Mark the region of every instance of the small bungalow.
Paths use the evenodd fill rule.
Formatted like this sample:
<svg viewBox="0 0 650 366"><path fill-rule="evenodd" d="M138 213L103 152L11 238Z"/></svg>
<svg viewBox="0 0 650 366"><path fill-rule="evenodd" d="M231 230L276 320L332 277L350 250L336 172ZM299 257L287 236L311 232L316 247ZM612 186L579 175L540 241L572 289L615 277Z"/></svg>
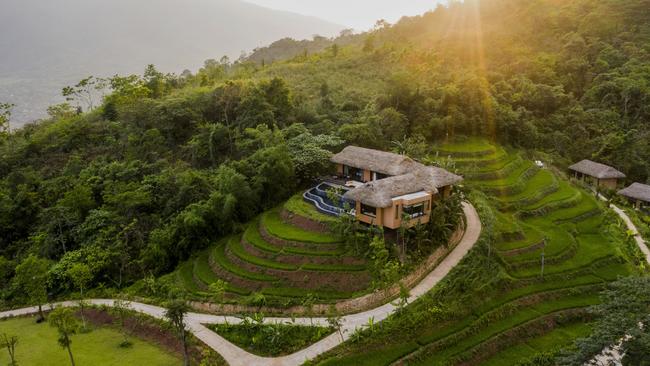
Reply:
<svg viewBox="0 0 650 366"><path fill-rule="evenodd" d="M604 188L613 190L617 188L620 180L626 178L625 174L610 166L585 159L569 167L569 169L574 173L574 177L579 180L584 181L597 189Z"/></svg>
<svg viewBox="0 0 650 366"><path fill-rule="evenodd" d="M347 202L352 209L350 212L361 222L393 229L415 226L419 222L424 223L429 220L433 204L436 200L450 195L454 184L461 182L462 178L443 169L424 165L403 155L353 146L348 146L341 152L333 156L331 160L336 166L336 178L326 183L342 190L341 202ZM305 193L305 199L314 203L317 207L333 203L321 193L324 189L321 185ZM340 212L340 208L325 207L325 211Z"/></svg>
<svg viewBox="0 0 650 366"><path fill-rule="evenodd" d="M640 209L650 208L650 186L645 184L638 183L634 183L626 188L619 191L618 194L628 198L632 204L634 204L635 208Z"/></svg>

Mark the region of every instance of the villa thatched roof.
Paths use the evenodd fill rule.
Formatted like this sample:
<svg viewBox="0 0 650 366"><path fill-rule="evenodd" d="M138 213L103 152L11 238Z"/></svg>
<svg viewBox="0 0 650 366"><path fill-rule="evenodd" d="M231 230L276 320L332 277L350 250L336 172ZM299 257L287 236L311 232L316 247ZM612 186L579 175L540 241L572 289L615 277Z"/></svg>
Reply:
<svg viewBox="0 0 650 366"><path fill-rule="evenodd" d="M425 166L417 162L412 172L366 183L365 184L347 192L344 196L344 198L355 201L359 201L367 205L380 208L391 207L393 204L392 199L399 196L423 191L433 194L438 193L439 188L460 182L463 178L440 168Z"/></svg>
<svg viewBox="0 0 650 366"><path fill-rule="evenodd" d="M618 194L632 199L639 200L650 203L650 186L645 184L638 183L634 183L626 188L619 191Z"/></svg>
<svg viewBox="0 0 650 366"><path fill-rule="evenodd" d="M333 163L342 164L360 169L364 169L387 175L396 176L404 174L413 171L417 163L408 157L393 153L354 146L348 146L339 153L332 156L331 160Z"/></svg>
<svg viewBox="0 0 650 366"><path fill-rule="evenodd" d="M584 174L594 177L598 179L617 179L624 178L627 176L621 172L610 166L585 159L569 167L569 169Z"/></svg>

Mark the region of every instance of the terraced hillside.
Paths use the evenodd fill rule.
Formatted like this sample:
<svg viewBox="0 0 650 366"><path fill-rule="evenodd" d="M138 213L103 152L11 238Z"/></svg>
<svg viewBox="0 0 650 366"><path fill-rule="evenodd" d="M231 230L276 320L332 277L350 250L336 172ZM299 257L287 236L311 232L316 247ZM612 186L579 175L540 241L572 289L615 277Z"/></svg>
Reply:
<svg viewBox="0 0 650 366"><path fill-rule="evenodd" d="M491 357L483 360L485 364L496 365L513 364L531 354L531 350L542 351L569 344L576 337L585 334L585 326L572 322L540 334L512 347L494 347L499 336L524 324L537 321L548 315L593 304L598 301L597 293L600 287L593 285L614 280L617 276L630 274L633 269L622 259L623 255L609 233L604 232L606 214L593 195L574 186L548 169L542 169L515 153L507 154L503 148L493 146L485 142L475 142L482 149L471 152L452 152L443 150L442 154L450 155L460 171L466 174L469 185L487 193L492 197L497 214L495 247L508 274L522 286L504 297L502 307L517 303L523 294L532 300L536 293L539 298L511 316L490 326L485 330L434 356L422 357L423 364L431 364L433 360L463 359L474 353L481 354L480 349L504 348ZM572 289L567 294L556 299L552 295L547 301L538 299L561 289Z"/></svg>
<svg viewBox="0 0 650 366"><path fill-rule="evenodd" d="M350 344L330 354L322 363L328 365L372 365L387 364L430 365L514 365L538 353L547 352L571 344L574 339L589 333L585 308L598 302L598 294L604 284L634 272L636 268L627 261L624 231L616 226L616 221L591 194L576 187L549 169L541 169L517 152L510 152L484 141L471 140L463 143L441 146L436 155L463 174L469 187L484 192L495 223L485 222L486 230L494 235L485 239L484 253L471 256L444 286L451 286L457 293L467 295L467 303L457 304L455 299L443 296L439 301L434 295L424 301L417 303L378 332L366 331L367 338ZM486 280L481 278L481 270L487 278L496 277L499 284L487 291L482 290ZM399 340L390 337L391 333L400 330Z"/></svg>
<svg viewBox="0 0 650 366"><path fill-rule="evenodd" d="M371 277L364 259L348 254L338 238L328 230L328 225L333 219L319 213L303 201L299 195L290 200L282 207L268 211L249 224L242 233L223 240L191 260L181 265L174 275L181 286L198 297L209 298L209 285L219 280L226 281L226 298L255 301L256 295L263 294L263 304L286 305L298 304L308 296L322 303L359 295L370 287Z"/></svg>

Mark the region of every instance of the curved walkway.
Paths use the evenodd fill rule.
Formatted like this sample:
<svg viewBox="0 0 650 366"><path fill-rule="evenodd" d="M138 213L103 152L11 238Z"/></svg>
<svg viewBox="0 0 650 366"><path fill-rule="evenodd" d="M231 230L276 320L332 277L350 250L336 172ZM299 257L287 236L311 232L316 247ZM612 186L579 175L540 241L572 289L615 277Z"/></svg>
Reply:
<svg viewBox="0 0 650 366"><path fill-rule="evenodd" d="M645 256L647 263L650 264L650 250L647 245L647 244L630 218L625 212L625 211L613 204L609 204L609 206L624 222L626 224L627 228L633 235L638 247ZM599 193L599 198L604 201L609 202L607 198L600 194Z"/></svg>
<svg viewBox="0 0 650 366"><path fill-rule="evenodd" d="M186 317L187 327L195 336L217 352L232 366L297 366L334 348L350 338L356 329L364 328L371 321L375 323L383 321L391 315L398 307L390 303L359 313L345 316L341 318L341 332L343 337L337 332L306 348L290 355L274 358L260 357L250 353L229 342L202 324L237 324L241 322L240 318L229 316L219 316L195 313L188 313ZM481 231L481 222L475 209L470 203L463 203L463 210L466 217L466 230L462 239L452 252L432 271L410 291L409 303L413 302L428 292L442 280L462 259L479 239ZM292 323L298 325L319 325L328 326L327 318L294 318L265 318L265 323ZM130 302L131 309L159 319L164 318L165 308L140 303ZM29 307L0 313L0 318L33 314L38 311L38 307ZM112 306L115 300L101 299L88 300L89 304ZM55 304L55 306L77 306L77 301L68 301Z"/></svg>

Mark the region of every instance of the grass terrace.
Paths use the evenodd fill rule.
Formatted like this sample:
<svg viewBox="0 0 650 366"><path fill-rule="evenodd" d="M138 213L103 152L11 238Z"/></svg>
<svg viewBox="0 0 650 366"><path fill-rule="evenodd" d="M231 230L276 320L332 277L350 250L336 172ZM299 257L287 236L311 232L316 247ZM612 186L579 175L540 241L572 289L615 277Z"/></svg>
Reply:
<svg viewBox="0 0 650 366"><path fill-rule="evenodd" d="M456 144L442 144L438 150L438 156L451 156L460 171L470 177L469 186L488 195L479 208L484 218L492 215L494 222L491 247L497 250L476 249L445 280L438 294L410 305L404 314L388 321L380 330L364 331L360 339L349 342L319 359L321 365L386 365L397 362L412 365L514 365L540 353L554 352L589 332L584 309L599 302L598 294L605 284L637 271L625 252L625 231L614 216L590 194L549 170L536 167L533 161L519 160L522 155L481 140L472 139ZM541 253L545 256L544 276L541 271ZM400 332L400 338L393 337L396 331ZM508 168L514 161L516 168ZM491 280L501 285L490 285Z"/></svg>
<svg viewBox="0 0 650 366"><path fill-rule="evenodd" d="M246 226L243 232L221 241L179 266L174 276L178 285L198 300L210 300L209 285L220 280L226 282L225 301L246 304L252 301L261 301L267 305L282 307L300 304L304 298L311 297L325 303L362 295L370 290L372 281L365 259L349 254L336 236L327 230L327 226L321 226L322 230L309 230L290 222L287 215L297 216L321 225L327 221L311 206L297 201L296 196L288 201L284 206L266 212Z"/></svg>

